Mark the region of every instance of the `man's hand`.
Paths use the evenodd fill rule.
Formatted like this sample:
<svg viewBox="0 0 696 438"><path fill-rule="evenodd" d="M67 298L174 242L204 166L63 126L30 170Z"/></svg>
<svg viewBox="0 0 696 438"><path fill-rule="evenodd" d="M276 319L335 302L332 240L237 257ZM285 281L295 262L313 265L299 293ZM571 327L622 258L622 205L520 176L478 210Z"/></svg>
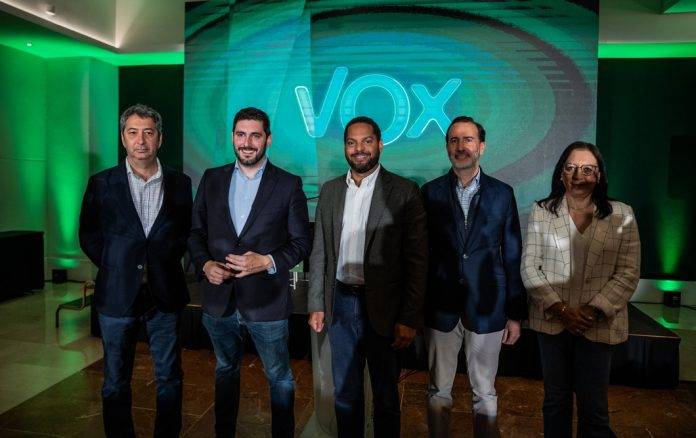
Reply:
<svg viewBox="0 0 696 438"><path fill-rule="evenodd" d="M409 346L415 337L416 333L416 329L407 326L402 324L396 323L394 329L394 333L395 341L390 345L394 348L399 349L404 348Z"/></svg>
<svg viewBox="0 0 696 438"><path fill-rule="evenodd" d="M212 284L219 285L223 282L231 277L232 273L226 268L225 264L220 263L212 260L210 260L205 263L203 267L203 271L208 281Z"/></svg>
<svg viewBox="0 0 696 438"><path fill-rule="evenodd" d="M509 319L504 330L502 339L502 343L506 345L514 345L519 338L521 333L521 325L519 321L511 320Z"/></svg>
<svg viewBox="0 0 696 438"><path fill-rule="evenodd" d="M310 312L308 323L311 328L317 333L322 332L324 325L324 312Z"/></svg>
<svg viewBox="0 0 696 438"><path fill-rule="evenodd" d="M230 254L226 256L226 267L233 271L237 271L233 274L236 278L240 278L266 270L272 266L272 262L270 257L266 255L262 255L249 251L242 255L238 255Z"/></svg>

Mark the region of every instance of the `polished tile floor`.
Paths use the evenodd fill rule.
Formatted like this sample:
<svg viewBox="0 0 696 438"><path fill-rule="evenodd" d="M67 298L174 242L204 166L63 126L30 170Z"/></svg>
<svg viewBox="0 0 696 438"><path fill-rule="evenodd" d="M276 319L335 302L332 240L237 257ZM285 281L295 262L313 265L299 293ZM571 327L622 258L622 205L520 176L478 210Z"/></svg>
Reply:
<svg viewBox="0 0 696 438"><path fill-rule="evenodd" d="M0 416L0 437L84 437L101 436L102 425L99 393L101 382L101 363L97 362ZM610 387L610 406L612 426L619 437L681 437L696 436L696 383L682 383L676 390L650 390L616 386ZM184 350L183 357L185 379L183 413L183 437L214 437L213 395L214 356L207 350ZM541 404L543 393L540 381L518 378L505 377L498 379L500 426L503 437L539 437L542 432ZM267 386L258 357L245 355L242 370L242 393L237 436L242 437L270 437L270 405ZM138 348L133 384L133 413L138 437L152 436L154 419L155 389L147 345L141 344ZM427 437L425 398L425 372L418 372L405 378L401 384L402 404L402 437ZM311 369L311 364L304 360L295 360L292 364L297 383L295 411L298 437L308 421L314 408ZM471 402L466 376L457 376L454 392L453 436L471 436Z"/></svg>
<svg viewBox="0 0 696 438"><path fill-rule="evenodd" d="M100 340L89 335L89 310L78 311L62 310L60 314L61 324L59 330L54 327L55 312L58 305L81 296L81 284L71 283L56 285L47 282L44 290L0 303L0 413L6 411L79 371L102 358L102 349Z"/></svg>
<svg viewBox="0 0 696 438"><path fill-rule="evenodd" d="M61 329L55 330L53 317L57 304L79 296L79 284L48 286L44 291L0 304L0 437L102 437L100 390L102 379L101 344L89 335L89 311L61 311ZM613 428L619 437L696 437L696 383L682 382L676 390L651 390L617 386L610 387L610 408ZM190 437L213 437L213 403L214 355L208 350L184 350L183 355L185 374L183 435ZM542 433L541 405L543 390L540 381L509 377L498 378L500 425L504 437L536 437ZM238 427L239 437L270 437L270 408L267 386L259 360L254 355L245 355L242 372L243 388ZM133 410L138 436L151 436L154 419L155 389L150 358L145 344L139 343L133 381ZM401 386L402 402L402 437L427 437L425 399L425 373L405 373ZM296 359L292 364L297 383L295 410L298 436L308 423L314 408L311 362ZM454 391L455 401L453 417L454 436L471 436L471 401L466 376L458 376ZM694 352L696 320L690 309L682 308L679 315L679 326L672 329L687 334L681 345L682 367L696 359ZM652 311L641 308L655 318L666 317L657 305ZM674 322L674 314L666 316Z"/></svg>

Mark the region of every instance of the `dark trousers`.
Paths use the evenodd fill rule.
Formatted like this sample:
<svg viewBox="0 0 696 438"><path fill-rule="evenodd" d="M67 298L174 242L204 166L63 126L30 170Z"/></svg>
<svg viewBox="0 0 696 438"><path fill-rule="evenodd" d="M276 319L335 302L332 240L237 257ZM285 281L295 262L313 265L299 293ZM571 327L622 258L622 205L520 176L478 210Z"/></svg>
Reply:
<svg viewBox="0 0 696 438"><path fill-rule="evenodd" d="M104 351L104 380L102 390L103 418L106 437L135 437L134 427L131 412L131 381L138 333L142 324L146 325L150 350L154 364L156 388L157 393L154 437L178 437L181 429L182 387L182 373L178 332L179 314L154 311L138 317L112 317L102 314L98 315Z"/></svg>
<svg viewBox="0 0 696 438"><path fill-rule="evenodd" d="M610 428L608 409L608 387L613 346L588 340L581 336L573 335L566 331L556 335L538 333L545 392L543 405L544 435L549 438L572 438L573 392L576 398L578 419L577 438L593 437L615 437Z"/></svg>
<svg viewBox="0 0 696 438"><path fill-rule="evenodd" d="M364 369L366 360L369 369L374 405L374 436L382 438L398 437L400 433L400 402L397 385L400 374L399 353L390 346L394 339L382 337L372 329L368 320L364 294L351 294L338 285L334 292L333 316L329 333L331 348L336 418L339 437L364 437Z"/></svg>
<svg viewBox="0 0 696 438"><path fill-rule="evenodd" d="M240 365L243 351L244 332L250 334L263 365L265 374L269 382L272 422L272 434L273 438L294 436L295 423L294 416L294 394L295 384L289 360L288 340L289 334L288 320L255 322L244 320L238 311L229 316L215 317L203 312L202 321L210 336L216 356L215 399L215 429L217 437L235 437L240 398Z"/></svg>

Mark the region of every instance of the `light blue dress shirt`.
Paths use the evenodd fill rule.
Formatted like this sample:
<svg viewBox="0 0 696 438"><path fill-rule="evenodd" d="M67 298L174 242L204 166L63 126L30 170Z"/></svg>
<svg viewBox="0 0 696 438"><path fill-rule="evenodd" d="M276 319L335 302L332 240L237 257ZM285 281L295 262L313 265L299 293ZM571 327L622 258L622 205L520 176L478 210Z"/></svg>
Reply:
<svg viewBox="0 0 696 438"><path fill-rule="evenodd" d="M466 187L462 187L461 180L457 179L456 192L457 197L465 218L465 227L468 227L468 215L471 201L479 190L480 186L480 177L481 173L479 169L476 176L472 179Z"/></svg>
<svg viewBox="0 0 696 438"><path fill-rule="evenodd" d="M265 157L263 164L251 178L247 177L239 167L238 161L235 164L228 194L228 201L230 214L237 234L239 235L243 229L249 216L255 198L257 194L264 171L268 161ZM272 256L268 254L271 259L273 266L267 269L269 274L275 274L276 270L274 261Z"/></svg>

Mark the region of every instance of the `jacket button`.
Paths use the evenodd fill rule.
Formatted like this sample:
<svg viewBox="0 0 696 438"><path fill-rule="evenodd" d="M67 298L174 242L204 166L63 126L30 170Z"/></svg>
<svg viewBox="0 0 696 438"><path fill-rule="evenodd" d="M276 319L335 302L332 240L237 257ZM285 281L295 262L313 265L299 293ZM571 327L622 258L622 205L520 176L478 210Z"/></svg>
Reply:
<svg viewBox="0 0 696 438"><path fill-rule="evenodd" d="M469 258L468 254L463 254L462 257L465 261L466 260Z"/></svg>
<svg viewBox="0 0 696 438"><path fill-rule="evenodd" d="M137 265L137 269L142 270L143 268L143 266L141 265Z"/></svg>

